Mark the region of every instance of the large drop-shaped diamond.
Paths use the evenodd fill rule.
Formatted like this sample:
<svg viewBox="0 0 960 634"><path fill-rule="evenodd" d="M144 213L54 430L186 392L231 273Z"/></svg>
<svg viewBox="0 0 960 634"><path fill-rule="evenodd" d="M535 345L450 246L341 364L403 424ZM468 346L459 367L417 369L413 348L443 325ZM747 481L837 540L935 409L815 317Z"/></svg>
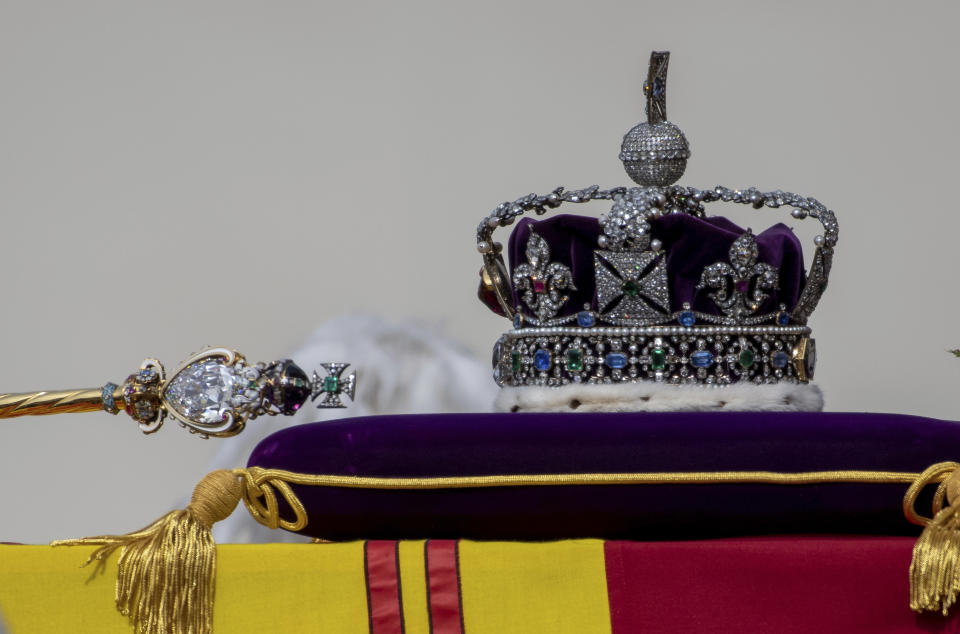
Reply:
<svg viewBox="0 0 960 634"><path fill-rule="evenodd" d="M183 417L195 422L208 424L222 422L225 410L232 409L231 398L243 389L242 378L236 375L232 367L224 364L221 358L208 358L188 365L170 380L164 391L165 400Z"/></svg>

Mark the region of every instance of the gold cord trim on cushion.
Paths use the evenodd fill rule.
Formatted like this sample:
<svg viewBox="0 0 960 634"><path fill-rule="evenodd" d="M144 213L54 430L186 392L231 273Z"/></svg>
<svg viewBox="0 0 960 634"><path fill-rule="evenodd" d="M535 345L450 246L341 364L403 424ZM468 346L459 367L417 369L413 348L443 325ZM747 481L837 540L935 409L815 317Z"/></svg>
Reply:
<svg viewBox="0 0 960 634"><path fill-rule="evenodd" d="M901 472L858 470L842 470L788 473L762 471L676 472L594 473L421 477L379 477L297 473L284 470L251 467L234 471L242 477L243 490L242 498L252 516L260 523L270 528L282 528L292 531L302 530L307 524L307 511L288 485L391 490L416 490L503 487L596 485L717 484L756 484L805 485L827 483L913 483L920 474L913 472ZM278 517L277 491L294 512L294 519L290 521Z"/></svg>
<svg viewBox="0 0 960 634"><path fill-rule="evenodd" d="M928 525L916 546L911 574L911 608L947 610L955 598L960 585L955 579L960 552L960 514L941 504L960 492L960 463L940 463L921 473L861 470L841 470L788 473L756 471L523 474L434 477L386 477L307 474L256 467L211 472L197 485L188 508L170 513L141 530L125 535L110 535L58 541L51 545L100 545L84 565L96 561L100 567L114 551L120 549L115 601L120 612L128 616L135 630L145 634L208 634L212 633L216 550L210 530L214 523L228 517L241 499L255 520L268 527L299 531L308 523L307 511L293 491L292 485L391 490L425 490L503 487L713 484L753 484L804 485L834 483L910 484L903 508L909 520ZM912 507L921 490L928 484L939 484L932 520L920 517ZM293 520L280 518L279 498L293 511ZM949 594L935 589L943 587L948 578ZM936 528L936 539L924 537Z"/></svg>

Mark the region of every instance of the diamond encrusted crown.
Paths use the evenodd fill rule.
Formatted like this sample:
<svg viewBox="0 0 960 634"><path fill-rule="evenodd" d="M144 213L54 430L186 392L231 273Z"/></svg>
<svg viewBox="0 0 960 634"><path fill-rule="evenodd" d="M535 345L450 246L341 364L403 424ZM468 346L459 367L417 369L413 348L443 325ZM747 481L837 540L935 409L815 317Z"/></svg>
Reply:
<svg viewBox="0 0 960 634"><path fill-rule="evenodd" d="M678 384L806 383L814 376L815 348L807 322L826 287L839 228L834 214L815 199L786 192L716 187L707 191L673 184L682 176L691 151L682 130L666 119L666 76L669 52L653 52L645 85L648 118L625 134L620 154L627 173L640 187L557 189L545 195L532 194L498 206L477 228L478 251L483 255L479 298L494 311L513 320L513 329L498 339L493 355L494 377L501 386L558 386L574 383L606 383L656 381ZM779 223L756 235L724 218L705 215L705 204L716 201L750 204L756 209L790 207L793 219L815 218L824 229L815 239L815 251L809 271L805 270L800 242L789 228ZM520 219L508 242L510 269L504 264L503 245L492 240L494 229L510 225L529 210L539 216L564 204L594 200L612 200L612 209L598 219L564 214L540 221Z"/></svg>

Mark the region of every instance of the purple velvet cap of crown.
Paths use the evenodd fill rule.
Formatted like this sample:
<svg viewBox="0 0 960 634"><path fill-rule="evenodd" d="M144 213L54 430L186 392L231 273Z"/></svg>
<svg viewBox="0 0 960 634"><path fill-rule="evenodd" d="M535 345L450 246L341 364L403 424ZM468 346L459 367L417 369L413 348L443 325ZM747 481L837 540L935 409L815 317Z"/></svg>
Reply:
<svg viewBox="0 0 960 634"><path fill-rule="evenodd" d="M720 311L707 294L710 289L696 290L703 268L716 262L728 262L730 245L746 231L722 216L699 218L685 214L670 214L651 221L651 237L661 241L665 252L672 313L680 310L687 301L693 310L707 314L720 315ZM590 217L571 215L559 215L543 220L521 219L509 237L508 248L511 276L515 268L526 261L525 248L532 230L549 244L551 261L570 266L576 290L565 292L570 298L559 311L559 316L572 315L583 309L585 304L596 310L593 251L598 250L597 239L601 233L599 221ZM793 231L783 223L777 223L756 236L759 252L758 261L767 263L779 272L779 285L760 306L756 314L774 313L783 303L789 312L796 305L806 280L801 244ZM513 302L523 314L532 315L514 288Z"/></svg>

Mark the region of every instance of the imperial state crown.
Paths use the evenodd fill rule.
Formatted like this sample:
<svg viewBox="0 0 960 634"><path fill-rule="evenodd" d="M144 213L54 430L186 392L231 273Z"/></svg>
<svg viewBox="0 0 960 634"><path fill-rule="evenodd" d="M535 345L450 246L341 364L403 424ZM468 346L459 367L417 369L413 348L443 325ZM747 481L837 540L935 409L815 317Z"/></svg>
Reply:
<svg viewBox="0 0 960 634"><path fill-rule="evenodd" d="M822 409L820 391L811 385L817 356L808 321L826 287L839 231L835 214L813 198L777 190L715 188L704 190L674 184L683 174L690 152L686 137L676 125L666 120L666 76L669 52L653 52L645 85L647 119L625 134L619 156L637 187L557 189L545 195L532 194L498 206L478 227L477 244L483 260L479 298L495 312L513 320L513 329L497 340L493 356L494 378L504 389L497 405L506 409L714 409ZM721 216L707 216L705 205L717 201L748 204L757 209L791 207L793 219L814 218L822 225L809 271L805 271L801 244L790 228L780 222L756 235ZM528 211L540 216L564 204L595 200L612 200L611 210L598 219L564 214L544 220L520 219L508 240L509 269L503 260L503 246L492 239L495 228L509 226ZM704 389L725 386L733 400ZM777 386L762 392L744 392L744 386Z"/></svg>

